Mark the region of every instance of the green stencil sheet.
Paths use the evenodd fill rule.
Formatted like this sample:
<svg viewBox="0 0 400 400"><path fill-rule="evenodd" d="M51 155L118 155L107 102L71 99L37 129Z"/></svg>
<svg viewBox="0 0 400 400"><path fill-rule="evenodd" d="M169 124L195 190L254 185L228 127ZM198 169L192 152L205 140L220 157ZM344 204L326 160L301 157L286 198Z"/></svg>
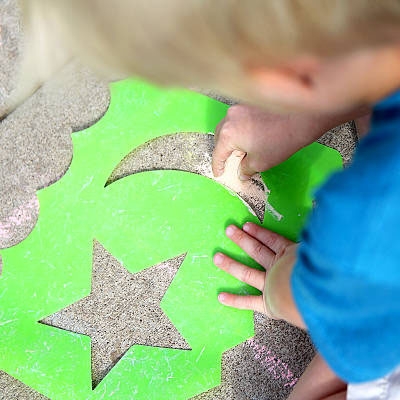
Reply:
<svg viewBox="0 0 400 400"><path fill-rule="evenodd" d="M177 132L211 132L227 111L226 105L199 94L182 90L162 90L139 81L123 81L111 85L111 104L103 118L90 128L73 134L73 161L65 176L52 186L38 192L40 211L37 225L28 238L18 245L2 251L3 273L0 279L0 369L53 400L80 399L186 399L220 384L221 353L254 335L252 313L224 307L217 302L217 293L223 290L246 294L254 291L216 268L211 261L215 251L221 250L249 264L254 265L242 251L225 237L224 230L229 223L241 224L246 221L258 222L238 198L221 185L204 177L183 171L156 171L137 173L105 186L105 182L124 156L143 143L160 136ZM132 273L184 253L186 257L160 305L191 347L192 351L141 346L133 346L96 388L92 391L90 358L90 338L38 323L43 318L87 296L91 291L92 249L95 238ZM268 200L283 217L279 222L267 213L263 225L295 239L311 206L311 192L331 171L340 167L341 159L337 152L316 143L299 152L285 163L263 174L271 193Z"/></svg>

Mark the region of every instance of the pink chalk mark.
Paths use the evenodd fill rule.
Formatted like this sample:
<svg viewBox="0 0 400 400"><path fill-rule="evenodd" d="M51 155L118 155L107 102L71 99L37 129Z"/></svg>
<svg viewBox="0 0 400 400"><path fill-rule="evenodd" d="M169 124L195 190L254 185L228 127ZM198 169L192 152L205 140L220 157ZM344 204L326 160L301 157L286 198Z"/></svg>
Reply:
<svg viewBox="0 0 400 400"><path fill-rule="evenodd" d="M299 378L295 378L292 382L288 383L285 384L284 387L292 387L297 383L298 379Z"/></svg>
<svg viewBox="0 0 400 400"><path fill-rule="evenodd" d="M255 360L259 360L261 366L263 366L273 379L286 381L283 387L293 387L298 380L285 362L284 362L269 350L267 348L265 345L261 345L253 338L247 341L248 346L254 350L254 356Z"/></svg>
<svg viewBox="0 0 400 400"><path fill-rule="evenodd" d="M35 196L24 204L12 210L6 220L0 221L0 244L2 239L7 241L14 234L15 228L30 223L34 218L37 214L32 210L37 210L39 206L37 197Z"/></svg>

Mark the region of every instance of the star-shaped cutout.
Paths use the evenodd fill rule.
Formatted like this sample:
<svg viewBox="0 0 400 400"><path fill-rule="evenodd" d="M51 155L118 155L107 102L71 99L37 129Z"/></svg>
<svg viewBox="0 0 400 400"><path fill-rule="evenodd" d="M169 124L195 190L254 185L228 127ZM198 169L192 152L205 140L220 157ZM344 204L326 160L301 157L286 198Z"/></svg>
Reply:
<svg viewBox="0 0 400 400"><path fill-rule="evenodd" d="M129 349L133 344L157 347L191 350L190 347L160 307L160 303L176 273L185 258L184 254L134 274L131 273L119 262L98 242L94 241L93 257L92 290L90 295L67 307L45 318L40 322L54 327L90 336L92 351L92 380L94 389Z"/></svg>

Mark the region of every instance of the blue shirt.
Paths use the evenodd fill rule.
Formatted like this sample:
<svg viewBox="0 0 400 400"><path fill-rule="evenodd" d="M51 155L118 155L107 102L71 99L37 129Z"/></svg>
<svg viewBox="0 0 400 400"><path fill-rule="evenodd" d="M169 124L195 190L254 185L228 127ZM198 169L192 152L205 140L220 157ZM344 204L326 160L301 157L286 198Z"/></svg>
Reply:
<svg viewBox="0 0 400 400"><path fill-rule="evenodd" d="M332 176L316 194L316 205L303 232L298 251L298 258L291 277L291 283L294 299L318 350L333 370L344 380L350 382L361 382L375 379L384 375L400 364L400 90L375 106L373 114L370 133L360 142L353 162L350 167Z"/></svg>

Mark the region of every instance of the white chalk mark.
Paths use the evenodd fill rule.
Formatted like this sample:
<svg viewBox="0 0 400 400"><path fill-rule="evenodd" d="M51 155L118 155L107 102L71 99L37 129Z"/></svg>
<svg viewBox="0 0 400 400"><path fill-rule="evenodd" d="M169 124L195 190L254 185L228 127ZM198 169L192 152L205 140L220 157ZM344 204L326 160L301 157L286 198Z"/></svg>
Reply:
<svg viewBox="0 0 400 400"><path fill-rule="evenodd" d="M195 255L193 256L192 257L192 263L196 260L200 258L201 259L210 257L207 255Z"/></svg>
<svg viewBox="0 0 400 400"><path fill-rule="evenodd" d="M18 319L12 319L14 320L9 320L1 322L0 321L0 326L2 326L6 325L10 323L12 323L16 321L18 321Z"/></svg>
<svg viewBox="0 0 400 400"><path fill-rule="evenodd" d="M78 195L81 193L93 182L94 176L91 176L88 181L84 184L78 193Z"/></svg>
<svg viewBox="0 0 400 400"><path fill-rule="evenodd" d="M199 357L197 357L195 362L197 363L201 357L203 353L205 350L205 346L203 346L203 347L198 356Z"/></svg>
<svg viewBox="0 0 400 400"><path fill-rule="evenodd" d="M281 221L283 217L284 216L277 211L275 209L268 201L266 201L265 206L265 210L273 216L277 221Z"/></svg>

